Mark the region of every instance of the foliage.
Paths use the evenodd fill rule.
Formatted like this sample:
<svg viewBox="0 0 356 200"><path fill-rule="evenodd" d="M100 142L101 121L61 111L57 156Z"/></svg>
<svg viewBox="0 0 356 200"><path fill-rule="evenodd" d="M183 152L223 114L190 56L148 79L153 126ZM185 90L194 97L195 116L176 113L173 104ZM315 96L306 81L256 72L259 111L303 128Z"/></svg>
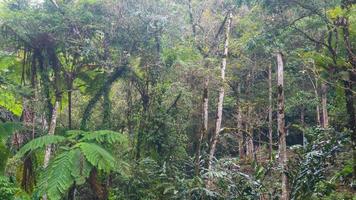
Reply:
<svg viewBox="0 0 356 200"><path fill-rule="evenodd" d="M46 194L49 198L54 200L59 199L64 195L73 184L80 185L84 184L89 176L92 169L97 169L107 173L111 171L124 172L122 167L123 162L117 162L111 153L100 144L104 138L112 145L118 145L125 144L128 140L124 135L113 131L107 131L103 130L90 132L72 130L67 132L66 136L50 135L46 135L32 140L21 148L17 154L17 156L22 157L28 153L35 150L42 149L49 145L58 145L58 151L50 162L49 166L41 173L38 186L37 194L41 195Z"/></svg>
<svg viewBox="0 0 356 200"><path fill-rule="evenodd" d="M290 170L289 175L292 181L291 184L292 191L291 192L291 199L313 199L315 194L319 196L327 195L331 189L328 187L332 187L332 183L329 183L326 179L326 175L329 165L332 165L332 160L335 159L335 154L342 149L348 139L347 134L336 132L331 129L309 128L306 133L309 143L306 149L294 160ZM322 192L328 192L325 194Z"/></svg>
<svg viewBox="0 0 356 200"><path fill-rule="evenodd" d="M30 197L17 186L12 182L10 181L8 177L0 176L0 197L1 199L14 200L30 200Z"/></svg>
<svg viewBox="0 0 356 200"><path fill-rule="evenodd" d="M8 0L0 2L0 170L0 199L21 198L22 188L26 191L30 181L36 189L27 193L35 200L46 195L49 200L64 199L238 199L281 199L281 175L288 174L291 199L350 199L354 161L350 159L354 145L351 135L355 134L354 115L354 47L356 40L356 7L351 0L258 0L174 0L74 0ZM281 88L276 86L276 52L283 53L284 71L284 117L287 145L288 167L282 172L278 148L279 134L277 130L277 93ZM212 165L207 161L216 126L221 118L222 124ZM220 95L224 95L222 116L215 116ZM43 167L43 159L48 156L51 148L48 166ZM226 27L230 14L232 24L228 34ZM203 125L205 113L208 117L207 131Z"/></svg>

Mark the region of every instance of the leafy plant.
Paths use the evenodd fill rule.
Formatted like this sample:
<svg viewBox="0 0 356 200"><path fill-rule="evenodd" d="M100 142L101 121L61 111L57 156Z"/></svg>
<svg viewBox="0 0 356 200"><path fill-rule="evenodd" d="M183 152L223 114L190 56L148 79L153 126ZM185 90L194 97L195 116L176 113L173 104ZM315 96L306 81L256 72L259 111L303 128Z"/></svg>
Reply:
<svg viewBox="0 0 356 200"><path fill-rule="evenodd" d="M322 184L326 179L326 174L328 166L331 160L334 156L336 152L340 150L344 145L347 138L347 134L337 132L332 129L311 128L307 130L306 134L310 142L306 150L301 152L298 157L294 158L294 162L291 162L289 172L289 176L291 180L291 199L311 199L315 193L319 193L319 195L324 195L322 191L328 191L323 188L331 186L325 182Z"/></svg>
<svg viewBox="0 0 356 200"><path fill-rule="evenodd" d="M68 131L65 136L49 135L43 136L32 140L21 148L17 155L17 156L22 157L33 151L42 150L48 145L58 145L57 151L51 160L48 167L44 169L39 178L37 189L37 194L40 195L46 194L51 200L61 199L64 194L68 191L71 186L84 184L89 176L91 171L95 169L101 170L105 173L112 171L123 173L126 163L122 161L118 161L108 150L103 143L111 145L126 145L128 141L126 135L112 131L104 130L87 132L83 131Z"/></svg>

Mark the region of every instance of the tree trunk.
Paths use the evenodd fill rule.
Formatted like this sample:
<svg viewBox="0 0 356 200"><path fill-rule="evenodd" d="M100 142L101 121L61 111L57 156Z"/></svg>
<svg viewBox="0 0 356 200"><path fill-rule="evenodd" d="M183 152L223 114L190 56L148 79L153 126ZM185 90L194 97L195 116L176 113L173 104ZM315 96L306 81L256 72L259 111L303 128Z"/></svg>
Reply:
<svg viewBox="0 0 356 200"><path fill-rule="evenodd" d="M242 117L241 102L240 97L241 99L241 86L242 85L238 84L237 89L237 136L238 142L239 154L240 160L243 159L244 155L243 137L242 122Z"/></svg>
<svg viewBox="0 0 356 200"><path fill-rule="evenodd" d="M273 131L272 127L273 123L272 114L272 68L271 64L269 64L268 71L268 77L269 95L269 99L268 116L268 121L269 139L269 156L272 161L273 158L273 154L272 156L273 148Z"/></svg>
<svg viewBox="0 0 356 200"><path fill-rule="evenodd" d="M324 128L328 128L329 124L328 116L327 105L327 87L326 83L322 83L322 89L321 87L322 91L322 127Z"/></svg>
<svg viewBox="0 0 356 200"><path fill-rule="evenodd" d="M199 176L200 172L200 165L201 147L202 141L205 135L207 135L208 127L208 92L209 78L210 77L206 76L204 82L203 90L202 107L202 126L197 136L197 142L195 152L195 172L196 176Z"/></svg>
<svg viewBox="0 0 356 200"><path fill-rule="evenodd" d="M283 81L284 69L282 55L281 53L277 53L277 62L278 66L277 73L278 105L278 123L279 143L280 155L280 159L279 161L282 168L282 191L281 200L288 200L288 181L286 172L287 165L286 167L287 161L286 142L285 127L285 123L284 102L284 79Z"/></svg>
<svg viewBox="0 0 356 200"><path fill-rule="evenodd" d="M134 135L134 129L133 114L132 92L131 94L132 87L132 83L130 80L129 83L127 85L126 93L127 109L126 113L127 121L127 126L129 131L129 135L132 142L133 141Z"/></svg>
<svg viewBox="0 0 356 200"><path fill-rule="evenodd" d="M302 140L303 148L305 148L306 141L305 140L305 135L304 131L305 123L305 108L303 105L301 108L300 115L300 119L301 127L303 128L302 131Z"/></svg>
<svg viewBox="0 0 356 200"><path fill-rule="evenodd" d="M73 85L73 81L74 80L70 79L68 84L68 88L66 89L68 89L67 93L68 97L68 129L71 130L72 128L72 95Z"/></svg>
<svg viewBox="0 0 356 200"><path fill-rule="evenodd" d="M94 168L90 173L89 179L89 183L92 190L94 191L95 195L95 199L100 200L104 200L108 199L108 193L107 188L102 185L99 181L97 175L98 177L98 173L96 169Z"/></svg>
<svg viewBox="0 0 356 200"><path fill-rule="evenodd" d="M254 66L250 72L249 70L249 73L247 77L247 96L249 100L248 106L247 109L247 116L246 131L247 135L246 140L246 157L250 160L252 160L254 157L254 145L253 140L254 140L252 120L252 107L251 92L252 84L254 73Z"/></svg>
<svg viewBox="0 0 356 200"><path fill-rule="evenodd" d="M59 100L56 100L55 105L53 109L52 114L51 121L48 133L48 135L54 135L57 121L57 114L59 107ZM51 154L52 147L50 145L46 147L44 159L44 163L43 165L45 169L48 165Z"/></svg>
<svg viewBox="0 0 356 200"><path fill-rule="evenodd" d="M212 137L211 147L210 148L208 166L208 170L211 170L212 162L216 149L216 147L220 131L221 131L222 114L223 108L223 104L225 89L224 91L225 81L225 71L227 62L228 50L229 40L229 36L231 25L232 17L232 13L229 13L229 17L227 22L226 29L225 33L224 50L221 66L221 81L220 85L218 101L217 112L216 118L215 131Z"/></svg>
<svg viewBox="0 0 356 200"><path fill-rule="evenodd" d="M252 110L252 106L250 105L251 101L248 106L248 123L246 125L246 130L248 134L247 133L246 148L246 156L251 160L253 159L254 149L253 138L254 140L253 133L253 129L251 117Z"/></svg>
<svg viewBox="0 0 356 200"><path fill-rule="evenodd" d="M110 90L107 90L103 95L103 118L102 125L103 129L110 129L111 121L110 123L111 109L110 92Z"/></svg>
<svg viewBox="0 0 356 200"><path fill-rule="evenodd" d="M317 102L316 107L316 121L318 126L322 125L321 124L320 109L320 103L318 91L318 81L316 77L315 80L315 85L314 89L315 97Z"/></svg>

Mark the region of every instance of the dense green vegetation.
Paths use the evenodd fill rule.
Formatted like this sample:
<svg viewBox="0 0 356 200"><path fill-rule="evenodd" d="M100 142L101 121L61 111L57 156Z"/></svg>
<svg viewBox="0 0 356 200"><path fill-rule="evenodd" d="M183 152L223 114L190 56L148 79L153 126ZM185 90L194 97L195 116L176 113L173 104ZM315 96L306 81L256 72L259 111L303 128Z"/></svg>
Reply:
<svg viewBox="0 0 356 200"><path fill-rule="evenodd" d="M113 0L0 0L0 199L95 200L117 199L148 200L179 199L294 200L353 200L356 187L356 125L355 110L356 102L356 1L350 0Z"/></svg>

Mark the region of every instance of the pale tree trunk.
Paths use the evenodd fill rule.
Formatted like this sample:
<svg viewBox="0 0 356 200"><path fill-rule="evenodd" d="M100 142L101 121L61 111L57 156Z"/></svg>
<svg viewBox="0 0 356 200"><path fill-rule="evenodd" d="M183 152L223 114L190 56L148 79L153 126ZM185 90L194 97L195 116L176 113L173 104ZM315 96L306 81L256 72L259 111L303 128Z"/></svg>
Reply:
<svg viewBox="0 0 356 200"><path fill-rule="evenodd" d="M208 107L209 101L208 97L209 75L205 75L203 87L202 109L201 118L202 116L202 124L201 128L197 134L197 140L195 150L195 172L196 176L199 176L200 170L200 163L201 147L202 141L205 135L207 135L208 129L208 118L209 120L208 111ZM190 22L193 34L196 47L204 56L204 64L207 69L208 69L208 62L206 58L209 55L205 55L204 52L201 47L197 44L197 40L196 25L194 21L193 14L192 1L190 0L188 2L189 10L189 14Z"/></svg>
<svg viewBox="0 0 356 200"><path fill-rule="evenodd" d="M237 133L239 156L241 160L244 156L243 136L242 123L242 118L241 101L241 86L242 85L238 84L237 89Z"/></svg>
<svg viewBox="0 0 356 200"><path fill-rule="evenodd" d="M302 133L302 141L303 147L304 149L306 144L305 137L304 129L305 125L305 108L306 107L302 106L300 116L300 120L302 128L303 128Z"/></svg>
<svg viewBox="0 0 356 200"><path fill-rule="evenodd" d="M249 100L248 106L247 109L247 117L246 130L247 134L246 143L246 157L250 160L252 160L254 157L254 145L253 141L254 137L253 134L252 115L252 107L251 92L252 84L254 73L254 67L253 65L252 69L247 76L247 96Z"/></svg>
<svg viewBox="0 0 356 200"><path fill-rule="evenodd" d="M327 105L327 87L326 83L322 83L322 89L321 87L322 91L322 122L323 128L328 128L329 124L328 116Z"/></svg>
<svg viewBox="0 0 356 200"><path fill-rule="evenodd" d="M59 102L60 101L56 100L55 105L53 109L52 114L51 121L48 133L48 135L54 135L57 121L57 114L59 107ZM43 165L45 169L48 165L51 154L52 147L50 146L52 145L49 145L46 147L44 159L44 163Z"/></svg>
<svg viewBox="0 0 356 200"><path fill-rule="evenodd" d="M206 133L208 129L208 118L209 120L208 111L208 107L209 103L208 92L209 80L209 76L206 76L204 81L203 96L203 111L202 115L203 121L203 133Z"/></svg>
<svg viewBox="0 0 356 200"><path fill-rule="evenodd" d="M278 105L278 123L279 143L280 155L280 159L279 161L282 168L282 191L281 200L288 200L288 181L286 173L287 168L286 164L287 164L286 140L285 129L285 123L284 102L284 80L283 76L284 74L282 54L281 53L277 53L277 62L278 66L277 73Z"/></svg>
<svg viewBox="0 0 356 200"><path fill-rule="evenodd" d="M248 109L248 123L246 125L246 130L248 134L247 133L246 146L246 155L250 160L253 159L254 148L253 139L253 129L251 117L252 109L251 102L249 102Z"/></svg>
<svg viewBox="0 0 356 200"><path fill-rule="evenodd" d="M316 77L315 80L315 84L314 91L317 102L316 107L316 117L317 125L319 125L320 127L321 123L320 110L320 103L318 91L318 81Z"/></svg>
<svg viewBox="0 0 356 200"><path fill-rule="evenodd" d="M228 19L225 32L224 51L221 66L221 81L220 85L218 101L217 112L216 118L215 131L212 137L211 147L210 148L208 166L208 170L211 170L212 162L214 156L219 135L221 128L222 117L223 105L224 96L225 90L224 91L225 81L225 71L227 62L228 50L229 40L229 36L231 25L232 17L232 13L229 13Z"/></svg>
<svg viewBox="0 0 356 200"><path fill-rule="evenodd" d="M272 161L273 157L272 159L273 145L273 134L272 125L273 121L272 117L272 68L271 64L269 64L268 71L268 77L269 95L269 99L268 116L268 121L269 139L269 156Z"/></svg>
<svg viewBox="0 0 356 200"><path fill-rule="evenodd" d="M131 141L131 143L134 139L134 131L133 114L133 100L131 91L132 89L132 83L130 80L127 85L126 93L127 109L126 113L128 130L129 130L129 134Z"/></svg>
<svg viewBox="0 0 356 200"><path fill-rule="evenodd" d="M209 80L209 76L206 76L204 80L203 96L202 101L202 115L201 113L202 121L202 126L200 130L197 135L197 142L195 152L195 172L196 176L199 176L200 170L200 165L201 147L202 141L205 135L207 135L208 127L208 99L208 92Z"/></svg>

